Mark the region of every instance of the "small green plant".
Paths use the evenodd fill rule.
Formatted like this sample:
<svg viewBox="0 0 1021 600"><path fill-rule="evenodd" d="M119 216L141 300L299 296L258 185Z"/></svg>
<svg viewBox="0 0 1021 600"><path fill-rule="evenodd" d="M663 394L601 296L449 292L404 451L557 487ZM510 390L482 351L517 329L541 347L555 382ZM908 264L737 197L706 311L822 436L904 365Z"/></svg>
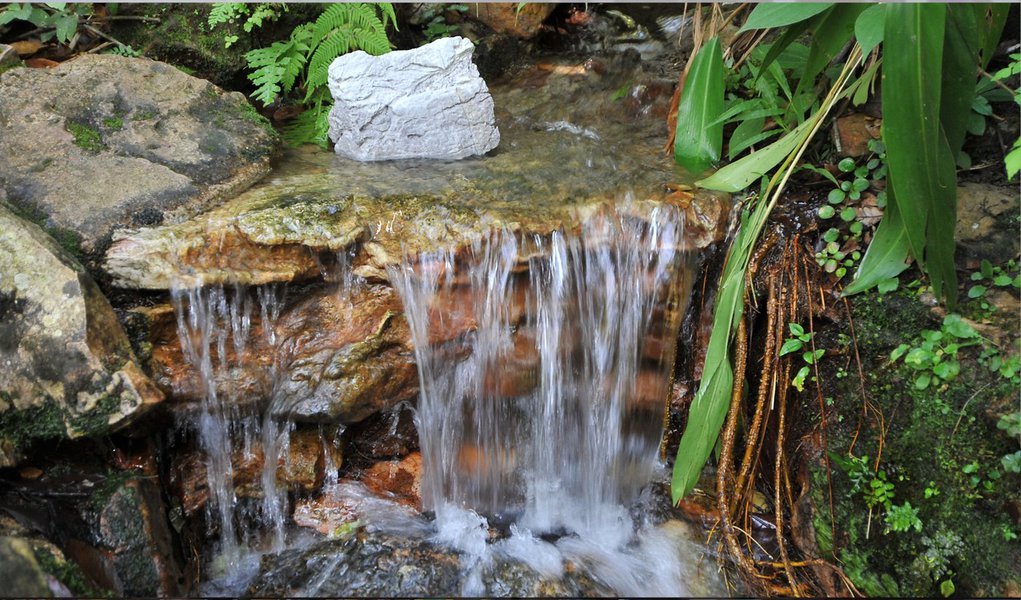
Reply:
<svg viewBox="0 0 1021 600"><path fill-rule="evenodd" d="M385 31L388 24L395 23L395 15L392 5L388 3L370 4L353 3L329 5L313 23L306 23L295 27L288 40L275 42L271 46L250 51L245 56L252 71L248 77L257 86L252 96L267 106L278 100L281 95L289 93L300 85L304 90L303 103L307 109L282 131L285 139L291 144L315 143L326 148L328 127L327 117L332 104L332 98L326 85L329 65L337 56L359 49L376 56L390 51L390 44Z"/></svg>
<svg viewBox="0 0 1021 600"><path fill-rule="evenodd" d="M210 31L222 24L233 24L237 22L241 22L242 29L247 33L261 27L265 21L275 21L287 8L285 3L213 3L207 19L207 24ZM235 34L224 34L224 47L228 48L239 40L239 36Z"/></svg>
<svg viewBox="0 0 1021 600"><path fill-rule="evenodd" d="M887 511L885 517L885 521L887 525L886 534L891 531L898 532L907 532L913 529L917 532L921 532L923 526L921 521L918 516L919 509L911 506L910 502L905 501L903 505L891 505Z"/></svg>
<svg viewBox="0 0 1021 600"><path fill-rule="evenodd" d="M799 391L803 391L806 378L810 373L810 367L824 355L825 349L811 350L811 343L814 333L807 333L799 323L789 323L789 330L792 336L783 343L780 352L781 356L804 350L801 357L807 364L801 367L793 379L791 384Z"/></svg>
<svg viewBox="0 0 1021 600"><path fill-rule="evenodd" d="M994 266L987 260L983 260L979 271L972 274L970 278L975 284L970 287L967 294L970 299L983 298L990 287L1012 288L1017 289L1021 288L1021 276L1018 272L1018 264L1014 259L1010 259L1004 267ZM991 306L983 306L985 310Z"/></svg>
<svg viewBox="0 0 1021 600"><path fill-rule="evenodd" d="M447 11L455 11L459 13L466 13L469 9L466 4L428 4L423 6L422 22L425 26L423 32L428 42L430 42L440 38L447 37L458 31L459 27L455 24L448 23L446 16Z"/></svg>
<svg viewBox="0 0 1021 600"><path fill-rule="evenodd" d="M960 348L982 344L982 338L972 326L963 321L959 315L949 313L944 319L941 331L924 330L914 344L901 344L890 355L891 363L903 359L904 363L917 372L914 382L916 389L923 390L931 386L936 387L955 378L960 371L960 363L957 357Z"/></svg>
<svg viewBox="0 0 1021 600"><path fill-rule="evenodd" d="M1012 179L1021 169L1021 137L1019 137L1005 156L1005 166L1008 178ZM1001 82L1013 76L1021 74L1021 53L1015 53L1010 55L1011 63L1007 66L993 74L990 78L992 82ZM1021 89L1015 89L1013 92L1013 99L1016 104L1021 105Z"/></svg>

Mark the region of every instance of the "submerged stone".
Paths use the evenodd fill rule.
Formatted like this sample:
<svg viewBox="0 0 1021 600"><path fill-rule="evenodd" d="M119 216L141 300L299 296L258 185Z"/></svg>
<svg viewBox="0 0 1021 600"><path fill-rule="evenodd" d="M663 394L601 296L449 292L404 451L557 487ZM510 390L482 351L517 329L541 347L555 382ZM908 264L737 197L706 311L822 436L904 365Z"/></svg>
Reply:
<svg viewBox="0 0 1021 600"><path fill-rule="evenodd" d="M484 154L499 145L501 135L495 124L493 100L485 83L471 59L474 46L468 39L448 36L412 50L396 51L379 56L357 51L336 58L329 68L329 87L335 101L329 116L329 135L338 154L356 160L367 161L418 158L439 159L458 159Z"/></svg>
<svg viewBox="0 0 1021 600"><path fill-rule="evenodd" d="M28 445L38 440L101 435L117 429L164 398L138 366L127 339L107 299L84 269L37 226L22 220L0 204L0 466L10 466L18 462Z"/></svg>

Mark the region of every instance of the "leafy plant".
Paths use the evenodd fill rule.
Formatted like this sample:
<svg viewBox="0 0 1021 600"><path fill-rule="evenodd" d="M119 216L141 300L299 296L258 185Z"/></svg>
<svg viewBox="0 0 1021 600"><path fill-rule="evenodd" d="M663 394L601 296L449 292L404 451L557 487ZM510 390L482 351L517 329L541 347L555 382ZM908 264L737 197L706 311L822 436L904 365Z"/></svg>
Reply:
<svg viewBox="0 0 1021 600"><path fill-rule="evenodd" d="M898 532L909 532L912 528L919 533L922 529L922 523L918 516L919 508L913 508L909 501L901 505L892 505L887 511L885 517L885 521L887 525L887 532L891 531Z"/></svg>
<svg viewBox="0 0 1021 600"><path fill-rule="evenodd" d="M793 337L786 340L782 346L779 355L781 356L805 350L802 354L802 359L807 364L801 367L793 379L791 384L799 391L803 391L805 381L810 372L810 366L816 363L825 353L824 349L811 350L811 343L814 333L806 332L800 324L789 323L789 331Z"/></svg>
<svg viewBox="0 0 1021 600"><path fill-rule="evenodd" d="M81 3L71 4L64 2L51 2L42 4L24 3L11 3L0 8L0 27L15 21L26 21L42 30L39 35L40 41L45 42L55 39L62 44L68 43L78 30L80 18L92 14L92 6L88 3Z"/></svg>
<svg viewBox="0 0 1021 600"><path fill-rule="evenodd" d="M984 296L989 288L993 286L1007 288L1011 287L1017 289L1021 288L1021 274L1017 274L1018 266L1014 259L1010 259L1004 267L994 266L987 260L983 260L979 270L970 276L970 280L978 283L970 287L967 294L969 298L980 298Z"/></svg>
<svg viewBox="0 0 1021 600"><path fill-rule="evenodd" d="M236 22L241 22L243 30L248 33L262 26L264 22L276 20L281 14L287 10L286 3L263 3L214 3L207 18L207 23L210 31L222 24L232 24ZM224 47L228 48L239 40L239 36L235 34L224 34Z"/></svg>
<svg viewBox="0 0 1021 600"><path fill-rule="evenodd" d="M455 11L463 14L469 10L467 4L425 4L422 10L422 21L424 24L424 28L423 32L428 42L444 37L447 37L459 30L457 25L448 23L446 15L447 11Z"/></svg>
<svg viewBox="0 0 1021 600"><path fill-rule="evenodd" d="M362 50L375 56L390 51L390 44L385 31L388 24L395 23L394 8L388 3L370 4L353 3L329 5L314 22L297 26L287 41L278 41L268 47L250 51L245 56L252 71L248 77L257 87L252 96L267 106L277 101L281 95L290 93L299 85L304 88L303 103L307 109L282 131L284 138L293 145L313 143L327 147L328 114L332 105L332 98L326 85L329 65L338 56L354 50Z"/></svg>
<svg viewBox="0 0 1021 600"><path fill-rule="evenodd" d="M973 327L962 320L961 316L949 313L944 320L940 331L923 330L920 338L915 340L914 345L904 343L898 346L890 355L890 360L894 362L903 358L903 362L918 373L913 384L918 389L927 389L931 385L935 387L956 377L960 371L960 363L957 357L959 350L964 347L981 344L981 337Z"/></svg>
<svg viewBox="0 0 1021 600"><path fill-rule="evenodd" d="M1014 143L1011 149L1005 157L1005 165L1008 178L1013 178L1021 168L1021 136ZM1015 53L1010 55L1012 62L1007 66L993 74L990 80L993 82L1002 82L1008 78L1014 76L1021 74L1021 53ZM1016 104L1021 105L1021 88L1013 90L1013 99Z"/></svg>

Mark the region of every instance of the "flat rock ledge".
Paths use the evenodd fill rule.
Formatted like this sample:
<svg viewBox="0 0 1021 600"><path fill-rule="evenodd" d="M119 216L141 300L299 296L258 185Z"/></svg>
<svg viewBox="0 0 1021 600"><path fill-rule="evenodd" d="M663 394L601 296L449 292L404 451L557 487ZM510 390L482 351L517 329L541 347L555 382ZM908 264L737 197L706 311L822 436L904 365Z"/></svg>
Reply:
<svg viewBox="0 0 1021 600"><path fill-rule="evenodd" d="M111 55L83 55L51 69L13 68L0 74L0 184L17 211L43 227L64 245L89 257L104 250L114 227L154 225L183 219L241 191L270 171L269 159L278 139L267 121L254 110L241 93L230 93L162 62Z"/></svg>

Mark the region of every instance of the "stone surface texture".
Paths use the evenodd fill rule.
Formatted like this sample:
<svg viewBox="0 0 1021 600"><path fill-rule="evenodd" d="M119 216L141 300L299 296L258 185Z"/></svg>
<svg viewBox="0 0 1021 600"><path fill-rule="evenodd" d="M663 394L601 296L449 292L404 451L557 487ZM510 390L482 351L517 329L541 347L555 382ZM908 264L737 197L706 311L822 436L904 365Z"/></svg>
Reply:
<svg viewBox="0 0 1021 600"><path fill-rule="evenodd" d="M17 217L0 203L0 467L16 464L26 446L39 439L73 438L107 433L143 412L164 397L138 366L127 339L108 301L85 270L37 226Z"/></svg>
<svg viewBox="0 0 1021 600"><path fill-rule="evenodd" d="M987 259L995 266L1017 256L1021 250L1021 240L1018 235L1018 217L1021 212L1021 198L1016 187L1012 188L976 182L966 182L957 187L957 219L954 236L968 258L978 260Z"/></svg>
<svg viewBox="0 0 1021 600"><path fill-rule="evenodd" d="M104 250L114 227L152 225L192 215L218 200L243 190L269 171L269 157L275 146L276 134L240 93L228 93L208 82L190 76L168 64L140 58L84 54L53 69L11 69L0 75L0 187L18 209L51 232L59 232L87 255Z"/></svg>
<svg viewBox="0 0 1021 600"><path fill-rule="evenodd" d="M335 149L338 154L358 161L370 161L415 158L444 159L450 160L485 154L500 144L500 134L495 122L493 100L485 83L471 59L474 47L471 41L459 36L437 40L420 48L374 56L358 51L336 58L329 68L329 86L335 102L330 114L330 138L336 142Z"/></svg>
<svg viewBox="0 0 1021 600"><path fill-rule="evenodd" d="M518 3L486 2L484 3L473 3L470 8L469 15L473 18L485 24L495 31L501 33L507 33L524 38L530 38L538 32L543 22L552 12L555 6L553 3Z"/></svg>

